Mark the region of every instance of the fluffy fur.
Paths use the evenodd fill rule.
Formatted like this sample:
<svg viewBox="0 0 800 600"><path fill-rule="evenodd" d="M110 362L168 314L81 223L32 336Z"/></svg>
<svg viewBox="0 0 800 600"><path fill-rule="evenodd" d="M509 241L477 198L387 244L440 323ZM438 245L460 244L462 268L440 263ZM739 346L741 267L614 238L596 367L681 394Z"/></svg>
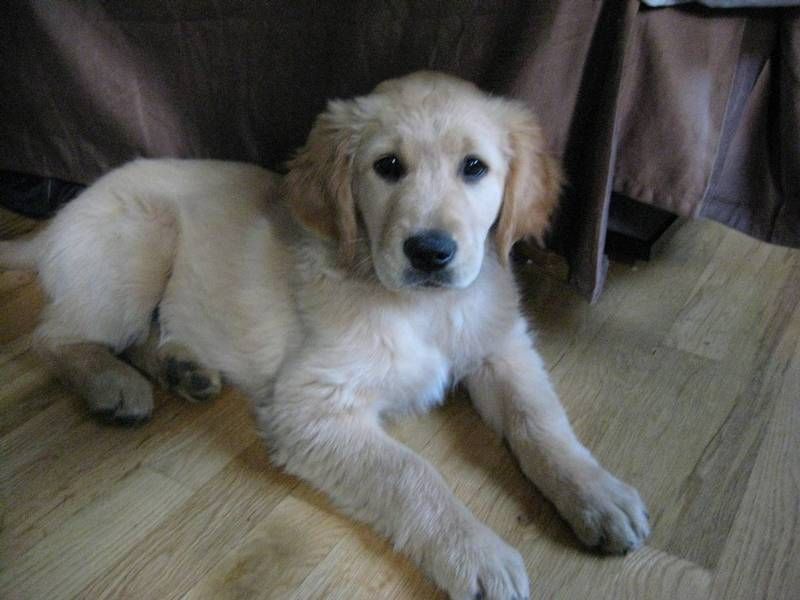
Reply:
<svg viewBox="0 0 800 600"><path fill-rule="evenodd" d="M383 83L369 96L329 104L283 178L255 166L211 161L139 160L104 176L64 209L37 239L0 246L0 260L14 266L35 264L50 298L37 334L38 345L94 410L122 421L147 417L152 409L151 383L114 353L122 353L141 370L194 398L218 387L192 389L189 381L211 384L217 371L252 397L258 422L275 462L325 492L346 513L373 526L418 563L454 599L522 599L530 594L522 557L468 511L429 463L384 433L380 421L390 415L424 412L439 402L452 382L464 381L478 412L509 444L526 476L549 497L585 544L621 553L639 546L648 534L647 514L637 492L605 471L574 435L531 340L506 259L512 242L524 236L542 237L559 194L560 172L546 152L536 119L518 103L487 96L468 83L444 75L421 73ZM416 231L433 228L445 231L459 244L447 278L431 289L410 276L402 242ZM402 158L407 174L394 183L377 176L372 164L388 152ZM458 173L466 155L478 155L489 167L481 180L467 183Z"/></svg>

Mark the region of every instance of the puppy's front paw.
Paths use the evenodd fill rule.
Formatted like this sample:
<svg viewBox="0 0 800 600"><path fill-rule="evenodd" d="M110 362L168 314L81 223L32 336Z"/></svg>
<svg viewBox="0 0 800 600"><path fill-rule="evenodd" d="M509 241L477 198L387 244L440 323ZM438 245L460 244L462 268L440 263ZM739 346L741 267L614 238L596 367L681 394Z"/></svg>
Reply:
<svg viewBox="0 0 800 600"><path fill-rule="evenodd" d="M526 600L529 596L529 582L524 563L519 553L488 528L477 522L469 531L457 532L442 539L442 544L430 555L431 561L427 566L437 584L446 591L452 600Z"/></svg>
<svg viewBox="0 0 800 600"><path fill-rule="evenodd" d="M634 488L622 482L600 467L595 467L588 475L581 477L577 492L559 504L558 508L583 543L592 548L597 548L606 553L624 554L641 546L650 533L647 510L638 493Z"/></svg>

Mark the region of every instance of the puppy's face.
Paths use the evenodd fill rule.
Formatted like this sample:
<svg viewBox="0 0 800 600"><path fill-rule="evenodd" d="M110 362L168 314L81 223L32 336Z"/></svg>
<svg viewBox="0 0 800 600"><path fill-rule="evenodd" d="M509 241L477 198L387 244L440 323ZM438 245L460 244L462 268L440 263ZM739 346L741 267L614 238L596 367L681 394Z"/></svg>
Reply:
<svg viewBox="0 0 800 600"><path fill-rule="evenodd" d="M465 287L473 281L480 270L488 234L499 213L503 197L504 182L508 172L507 148L504 133L481 109L480 103L468 103L458 96L452 97L442 93L425 95L423 90L415 102L402 97L389 96L364 134L354 157L352 186L356 207L363 219L376 274L386 288L421 287Z"/></svg>
<svg viewBox="0 0 800 600"><path fill-rule="evenodd" d="M429 73L420 73L383 83L370 95L347 102L333 102L317 121L306 146L291 164L287 184L295 216L306 226L324 236L338 240L344 263L353 258L358 244L367 244L375 274L387 289L434 287L464 288L472 283L478 274L490 243L505 261L512 242L526 235L542 236L558 194L560 178L556 165L545 155L539 129L531 114L518 104L487 96L470 84L448 76Z"/></svg>

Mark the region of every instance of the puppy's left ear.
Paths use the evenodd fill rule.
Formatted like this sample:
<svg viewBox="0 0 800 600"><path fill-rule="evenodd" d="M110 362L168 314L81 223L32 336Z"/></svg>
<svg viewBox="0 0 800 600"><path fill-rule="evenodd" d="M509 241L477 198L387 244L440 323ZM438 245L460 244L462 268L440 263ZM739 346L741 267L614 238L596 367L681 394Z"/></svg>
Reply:
<svg viewBox="0 0 800 600"><path fill-rule="evenodd" d="M355 101L329 101L326 111L317 117L305 145L288 164L289 171L284 180L284 187L292 214L304 227L319 236L337 242L341 261L346 264L354 259L357 225L354 199L352 192L352 163L357 142L360 121Z"/></svg>
<svg viewBox="0 0 800 600"><path fill-rule="evenodd" d="M541 246L559 199L563 179L561 170L556 160L547 153L544 138L537 120L529 110L520 104L512 101L504 101L501 112L509 138L510 166L505 182L503 202L494 235L497 250L502 263L507 264L511 248L516 241L533 237Z"/></svg>

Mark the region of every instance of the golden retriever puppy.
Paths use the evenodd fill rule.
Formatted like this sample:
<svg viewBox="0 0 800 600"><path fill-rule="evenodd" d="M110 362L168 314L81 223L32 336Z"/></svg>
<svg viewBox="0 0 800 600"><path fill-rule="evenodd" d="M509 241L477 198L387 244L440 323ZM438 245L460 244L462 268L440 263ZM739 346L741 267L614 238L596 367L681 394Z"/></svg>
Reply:
<svg viewBox="0 0 800 600"><path fill-rule="evenodd" d="M586 545L617 553L637 548L648 535L648 515L637 492L608 473L575 437L531 340L507 259L512 242L525 236L542 237L560 191L559 168L546 153L537 121L520 103L486 95L470 84L441 74L419 73L383 83L367 96L328 104L284 178L255 166L212 161L139 160L105 175L64 209L38 238L0 245L0 260L14 266L36 265L50 298L37 333L37 344L95 411L123 421L146 418L152 410L152 387L141 370L191 399L214 395L221 375L252 397L258 424L276 464L327 493L341 510L387 536L454 599L521 599L529 596L528 576L521 555L471 514L430 464L383 432L381 421L390 416L424 412L437 404L454 381L464 381L478 412L508 443L525 474L554 504Z"/></svg>

